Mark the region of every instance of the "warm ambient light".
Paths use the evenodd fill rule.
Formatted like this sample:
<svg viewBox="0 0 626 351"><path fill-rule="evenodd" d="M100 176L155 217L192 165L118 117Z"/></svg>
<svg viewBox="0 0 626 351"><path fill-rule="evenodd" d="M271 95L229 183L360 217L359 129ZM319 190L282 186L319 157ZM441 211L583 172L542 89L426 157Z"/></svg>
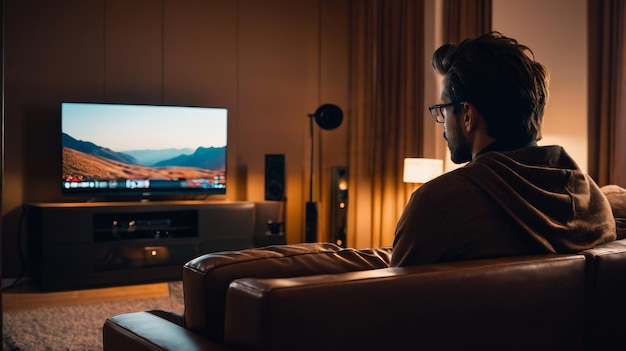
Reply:
<svg viewBox="0 0 626 351"><path fill-rule="evenodd" d="M338 183L338 189L344 191L348 189L348 183L346 179L341 179Z"/></svg>
<svg viewBox="0 0 626 351"><path fill-rule="evenodd" d="M437 177L443 173L443 161L439 159L417 158L404 158L404 164L403 181L406 183L415 183L422 184L427 182L432 179Z"/></svg>

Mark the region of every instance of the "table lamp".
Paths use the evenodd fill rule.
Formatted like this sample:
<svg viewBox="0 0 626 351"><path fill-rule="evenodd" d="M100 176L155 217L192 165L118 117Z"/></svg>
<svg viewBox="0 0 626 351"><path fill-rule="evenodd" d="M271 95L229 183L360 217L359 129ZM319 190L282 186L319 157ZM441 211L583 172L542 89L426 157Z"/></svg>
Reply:
<svg viewBox="0 0 626 351"><path fill-rule="evenodd" d="M442 174L443 172L443 161L439 159L419 158L405 158L404 161L403 182L408 183L416 183L418 186Z"/></svg>

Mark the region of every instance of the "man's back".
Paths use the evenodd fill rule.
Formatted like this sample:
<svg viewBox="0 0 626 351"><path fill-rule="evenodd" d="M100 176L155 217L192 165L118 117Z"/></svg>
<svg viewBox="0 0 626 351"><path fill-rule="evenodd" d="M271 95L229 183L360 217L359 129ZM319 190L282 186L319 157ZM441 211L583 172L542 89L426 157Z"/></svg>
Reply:
<svg viewBox="0 0 626 351"><path fill-rule="evenodd" d="M456 260L503 256L557 252L575 252L615 239L615 224L608 202L596 184L584 174L561 147L540 147L534 146L506 152L487 152L479 155L467 165L426 183L414 193L398 223L392 260L392 265L398 266Z"/></svg>

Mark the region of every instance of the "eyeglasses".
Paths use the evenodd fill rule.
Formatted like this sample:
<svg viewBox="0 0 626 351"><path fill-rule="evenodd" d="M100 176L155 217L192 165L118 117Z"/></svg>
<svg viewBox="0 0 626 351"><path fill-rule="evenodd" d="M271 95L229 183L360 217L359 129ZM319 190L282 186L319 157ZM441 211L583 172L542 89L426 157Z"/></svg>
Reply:
<svg viewBox="0 0 626 351"><path fill-rule="evenodd" d="M454 103L438 104L427 107L436 123L443 123L445 122L445 118L447 114L446 112L446 108L451 106L455 106L465 103L463 102L457 102L459 103Z"/></svg>

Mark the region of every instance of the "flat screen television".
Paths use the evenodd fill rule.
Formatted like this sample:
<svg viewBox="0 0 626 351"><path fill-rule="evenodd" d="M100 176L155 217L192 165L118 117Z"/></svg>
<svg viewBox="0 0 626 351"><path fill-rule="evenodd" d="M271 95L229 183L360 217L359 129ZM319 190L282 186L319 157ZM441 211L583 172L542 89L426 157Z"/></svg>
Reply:
<svg viewBox="0 0 626 351"><path fill-rule="evenodd" d="M225 194L227 186L226 167L228 109L224 108L208 107L72 102L61 102L62 162L62 192L66 194L95 197L100 196L139 196L143 199L155 195L200 195Z"/></svg>

